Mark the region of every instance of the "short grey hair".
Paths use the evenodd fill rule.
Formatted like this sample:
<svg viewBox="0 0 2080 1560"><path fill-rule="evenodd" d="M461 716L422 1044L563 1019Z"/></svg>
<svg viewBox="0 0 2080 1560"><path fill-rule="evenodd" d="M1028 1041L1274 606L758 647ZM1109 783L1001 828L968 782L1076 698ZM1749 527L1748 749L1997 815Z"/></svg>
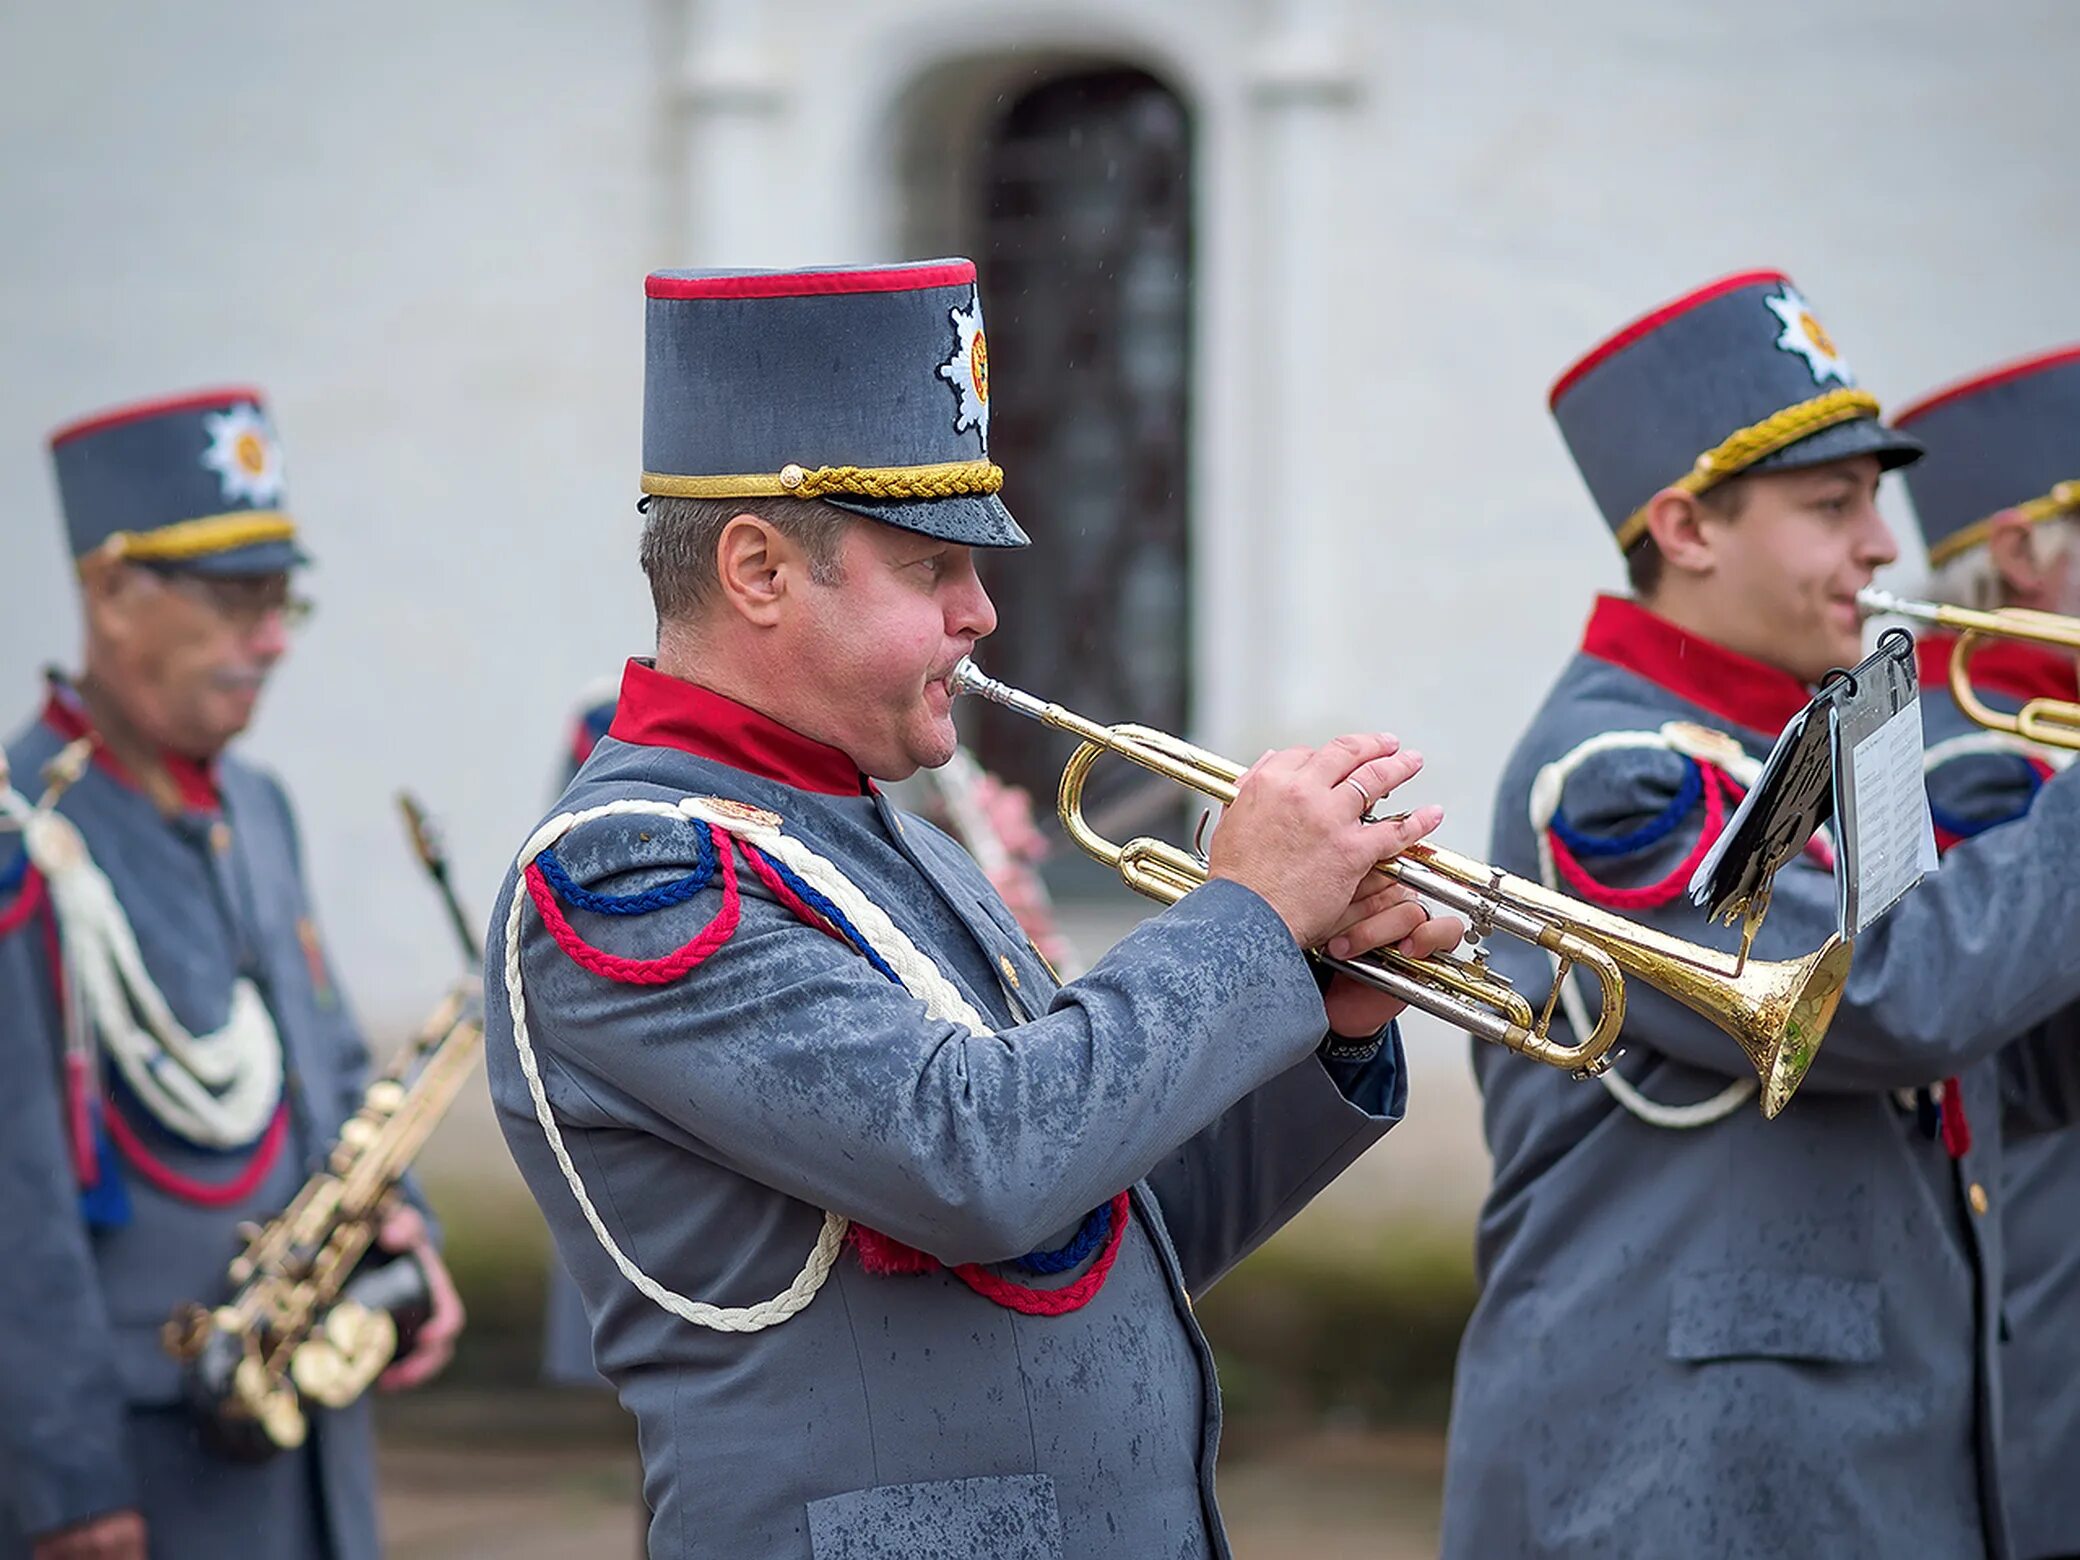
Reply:
<svg viewBox="0 0 2080 1560"><path fill-rule="evenodd" d="M807 555L811 579L822 585L842 583L841 544L845 533L858 517L817 500L788 497L760 498L692 498L652 496L647 503L639 550L640 562L649 582L659 624L688 620L696 616L718 591L717 552L722 535L732 520L745 513L756 514L803 548Z"/></svg>
<svg viewBox="0 0 2080 1560"><path fill-rule="evenodd" d="M1979 610L1993 610L2009 605L2005 586L1984 540L1932 569L1928 592L1937 602ZM2070 548L2080 524L2080 517L2068 515L2030 527L2031 546L2040 567L2049 568Z"/></svg>

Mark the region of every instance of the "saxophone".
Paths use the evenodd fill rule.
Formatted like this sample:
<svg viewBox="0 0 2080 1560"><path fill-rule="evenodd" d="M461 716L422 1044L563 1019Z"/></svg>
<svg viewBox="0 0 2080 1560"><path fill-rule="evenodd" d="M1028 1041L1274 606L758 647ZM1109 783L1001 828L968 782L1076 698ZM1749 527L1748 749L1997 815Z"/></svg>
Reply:
<svg viewBox="0 0 2080 1560"><path fill-rule="evenodd" d="M234 1460L256 1462L301 1445L308 1434L308 1404L337 1409L356 1401L393 1359L407 1352L431 1311L429 1278L415 1255L374 1251L377 1230L398 1199L398 1184L474 1068L484 1035L481 969L456 981L418 1030L368 1087L324 1164L281 1213L263 1225L242 1225L245 1246L229 1267L230 1298L213 1308L190 1302L178 1308L162 1329L162 1344L183 1366L184 1395L210 1445ZM478 966L482 956L449 882L445 857L423 813L408 795L400 798L415 851L442 894L459 937Z"/></svg>

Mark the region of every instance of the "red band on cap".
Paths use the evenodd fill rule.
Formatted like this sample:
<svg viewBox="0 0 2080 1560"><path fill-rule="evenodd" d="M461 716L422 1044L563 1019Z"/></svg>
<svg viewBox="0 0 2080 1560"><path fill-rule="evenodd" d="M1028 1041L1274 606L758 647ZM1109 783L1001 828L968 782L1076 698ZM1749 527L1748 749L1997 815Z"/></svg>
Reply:
<svg viewBox="0 0 2080 1560"><path fill-rule="evenodd" d="M1789 282L1789 278L1779 271L1755 270L1731 275L1708 284L1663 305L1625 327L1586 354L1556 380L1547 398L1550 410L1574 384L1607 359L1685 313L1717 297L1749 287Z"/></svg>
<svg viewBox="0 0 2080 1560"><path fill-rule="evenodd" d="M49 435L48 443L54 448L64 442L126 423L193 410L226 408L241 403L263 404L260 391L249 387L232 387L213 390L193 392L120 406L63 425Z"/></svg>
<svg viewBox="0 0 2080 1560"><path fill-rule="evenodd" d="M656 299L755 299L918 290L974 283L977 274L972 262L870 270L764 274L710 277L676 277L654 273L646 279L646 297Z"/></svg>
<svg viewBox="0 0 2080 1560"><path fill-rule="evenodd" d="M1897 428L1949 402L1978 393L2008 381L2051 369L2080 359L2080 343L2011 362L1935 390L1894 413L1890 421Z"/></svg>

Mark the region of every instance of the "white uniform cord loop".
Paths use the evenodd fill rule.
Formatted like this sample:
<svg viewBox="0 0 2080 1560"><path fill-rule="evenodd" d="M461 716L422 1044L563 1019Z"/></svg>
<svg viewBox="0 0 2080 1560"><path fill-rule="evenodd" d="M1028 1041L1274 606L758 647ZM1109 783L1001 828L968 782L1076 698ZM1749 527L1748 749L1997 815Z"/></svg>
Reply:
<svg viewBox="0 0 2080 1560"><path fill-rule="evenodd" d="M829 899L872 946L935 1020L957 1023L979 1036L989 1027L937 966L834 864L772 826L690 796L676 804L644 799L623 799L551 818L529 839L517 858L515 872L522 875L538 854L583 823L610 816L645 815L692 819L740 838L796 874ZM771 1298L746 1307L721 1307L681 1295L648 1275L619 1246L602 1219L572 1159L548 1101L528 1027L521 959L523 913L530 899L523 885L516 884L506 918L503 975L515 1047L540 1127L563 1176L597 1241L627 1281L660 1308L687 1322L716 1331L750 1333L779 1324L805 1308L823 1286L842 1249L850 1221L829 1211L807 1259L787 1287Z"/></svg>

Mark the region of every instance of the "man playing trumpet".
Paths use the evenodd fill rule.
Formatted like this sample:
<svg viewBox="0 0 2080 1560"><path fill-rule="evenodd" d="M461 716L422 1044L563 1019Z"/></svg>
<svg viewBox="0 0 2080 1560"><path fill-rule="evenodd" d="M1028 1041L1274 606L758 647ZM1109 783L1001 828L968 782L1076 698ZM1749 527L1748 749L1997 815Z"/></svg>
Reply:
<svg viewBox="0 0 2080 1560"><path fill-rule="evenodd" d="M2052 781L2029 819L1968 843L1861 938L1833 1026L1798 1098L1772 1123L1762 1119L1745 1059L1712 1027L1651 991L1638 994L1617 1068L1588 1086L1476 1047L1494 1175L1478 1232L1482 1293L1461 1347L1448 1461L1444 1545L1448 1556L2008 1555L1992 1402L2000 1266L1989 1198L1999 1184L1998 1050L2080 994L2069 938L2080 901L2080 784ZM1858 593L1896 553L1874 500L1882 473L1916 458L1918 445L1886 426L1801 294L1782 274L1751 271L1700 288L1619 331L1561 376L1550 399L1562 436L1625 556L1633 598L1604 598L1503 776L1491 859L1687 937L1713 938L1684 888L1778 731L1828 670L1860 659ZM1778 876L1758 956L1804 952L1836 929L1830 843L1819 837ZM1492 956L1522 986L1544 986L1540 956L1501 943Z"/></svg>
<svg viewBox="0 0 2080 1560"><path fill-rule="evenodd" d="M1906 476L1933 568L1929 592L1940 604L1982 611L2014 608L2080 618L2080 347L2069 347L1998 367L1923 398L1899 413L1895 423L1926 444L1927 455ZM2080 1491L2070 1474L2080 1450L2080 1330L2080 1241L2075 1241L2072 1211L2080 1186L2080 1134L2046 1109L2025 1049L2016 1051L2003 1077L2005 1143L1998 1216L2004 1252L2001 1451L2015 1551L2024 1560L2080 1555ZM1949 682L1957 635L1937 629L1920 640L1928 784L1941 849L2022 818L2047 780L2070 761L2071 749L2040 747L2015 734L1981 729L1959 706ZM2009 715L2031 699L2080 699L2073 653L2013 639L1986 640L1968 662L1976 698Z"/></svg>
<svg viewBox="0 0 2080 1560"><path fill-rule="evenodd" d="M976 866L940 832L889 807L879 788L953 752L949 674L996 620L972 552L1024 544L987 457L988 375L973 266L947 261L856 271L654 275L648 282L643 561L658 612L656 661L629 663L611 726L507 879L490 938L488 1071L503 1130L585 1298L597 1361L641 1426L652 1554L748 1560L1225 1556L1213 1489L1219 1393L1189 1299L1266 1238L1400 1117L1406 1096L1393 999L1355 981L1317 981L1303 947L1441 952L1461 933L1369 870L1434 828L1437 809L1370 825L1361 816L1421 766L1391 738L1366 734L1264 756L1212 838L1209 883L1135 931L1079 981L1060 988Z"/></svg>

